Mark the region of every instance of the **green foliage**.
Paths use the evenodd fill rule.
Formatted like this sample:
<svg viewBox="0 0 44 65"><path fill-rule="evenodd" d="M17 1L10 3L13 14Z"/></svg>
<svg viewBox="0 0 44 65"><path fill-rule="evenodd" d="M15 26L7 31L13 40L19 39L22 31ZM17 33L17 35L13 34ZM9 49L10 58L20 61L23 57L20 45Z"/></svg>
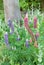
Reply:
<svg viewBox="0 0 44 65"><path fill-rule="evenodd" d="M40 9L39 8L40 1L38 0L20 0L20 8L22 8L22 10L32 9L32 3L33 5L34 10L36 8ZM22 5L23 5L23 6L22 7Z"/></svg>
<svg viewBox="0 0 44 65"><path fill-rule="evenodd" d="M0 10L3 10L3 0L0 0Z"/></svg>
<svg viewBox="0 0 44 65"><path fill-rule="evenodd" d="M29 47L25 47L27 46L25 44L27 43L25 43L26 39L30 40L30 38L31 38L29 33L27 31L24 26L24 22L22 20L23 24L22 27L18 26L20 25L15 22L17 21L13 21L14 23L14 28L15 30L13 34L10 34L10 29L8 25L7 26L7 22L6 24L2 19L1 17L0 20L0 65L44 65L44 18L41 18L44 17L44 16L42 16L43 15L39 13L39 14L36 15L38 20L38 28L36 29L33 28L33 20L34 14L33 16L29 14L29 23L30 27L35 35L38 30L40 34L40 36L37 41L38 41L38 48L35 48L33 44L35 44L33 42L31 43L29 42ZM4 41L4 36L5 32L8 32L9 44L9 48ZM20 38L20 40L17 40L19 34ZM30 21L31 19L31 23Z"/></svg>

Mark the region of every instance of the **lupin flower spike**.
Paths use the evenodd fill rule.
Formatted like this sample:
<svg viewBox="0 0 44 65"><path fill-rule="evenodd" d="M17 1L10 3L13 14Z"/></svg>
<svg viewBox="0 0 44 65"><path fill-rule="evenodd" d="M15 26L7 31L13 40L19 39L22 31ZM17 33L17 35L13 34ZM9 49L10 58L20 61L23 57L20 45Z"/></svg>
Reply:
<svg viewBox="0 0 44 65"><path fill-rule="evenodd" d="M9 45L8 38L8 34L7 31L4 35L4 37L6 45Z"/></svg>
<svg viewBox="0 0 44 65"><path fill-rule="evenodd" d="M26 13L24 20L24 26L26 27L28 24L28 13Z"/></svg>
<svg viewBox="0 0 44 65"><path fill-rule="evenodd" d="M37 28L37 17L34 17L34 28Z"/></svg>

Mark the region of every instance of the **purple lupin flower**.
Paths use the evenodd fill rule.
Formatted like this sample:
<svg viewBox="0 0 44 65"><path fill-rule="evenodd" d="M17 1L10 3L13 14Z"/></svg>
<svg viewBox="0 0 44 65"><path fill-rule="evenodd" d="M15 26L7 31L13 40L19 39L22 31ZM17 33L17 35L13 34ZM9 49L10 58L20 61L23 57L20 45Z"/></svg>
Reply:
<svg viewBox="0 0 44 65"><path fill-rule="evenodd" d="M8 33L6 32L4 36L4 38L6 45L9 45L8 38Z"/></svg>
<svg viewBox="0 0 44 65"><path fill-rule="evenodd" d="M9 18L8 22L8 26L11 27L12 23L12 22Z"/></svg>
<svg viewBox="0 0 44 65"><path fill-rule="evenodd" d="M14 26L11 20L8 20L8 26L10 27L11 31L10 33L13 33L14 31Z"/></svg>
<svg viewBox="0 0 44 65"><path fill-rule="evenodd" d="M27 38L26 40L26 45L25 43L26 47L29 47L29 42Z"/></svg>

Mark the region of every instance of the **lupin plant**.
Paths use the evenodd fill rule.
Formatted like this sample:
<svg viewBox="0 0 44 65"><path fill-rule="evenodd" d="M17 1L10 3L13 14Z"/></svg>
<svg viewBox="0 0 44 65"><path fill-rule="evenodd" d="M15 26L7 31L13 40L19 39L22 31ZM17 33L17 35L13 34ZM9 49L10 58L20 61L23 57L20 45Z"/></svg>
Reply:
<svg viewBox="0 0 44 65"><path fill-rule="evenodd" d="M28 24L28 13L26 13L26 15L24 19L24 25L27 30L31 36L33 41L35 42L33 43L37 45L37 42L34 34L30 28ZM34 21L37 22L36 17ZM36 24L35 25L36 27Z"/></svg>

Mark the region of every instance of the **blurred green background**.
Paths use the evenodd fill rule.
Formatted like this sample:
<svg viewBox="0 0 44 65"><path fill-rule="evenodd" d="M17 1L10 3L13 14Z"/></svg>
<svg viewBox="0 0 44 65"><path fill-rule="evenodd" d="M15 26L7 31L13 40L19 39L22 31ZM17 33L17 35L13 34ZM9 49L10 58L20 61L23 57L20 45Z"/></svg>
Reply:
<svg viewBox="0 0 44 65"><path fill-rule="evenodd" d="M0 10L3 10L3 0L0 0Z"/></svg>
<svg viewBox="0 0 44 65"><path fill-rule="evenodd" d="M26 10L27 8L31 9L31 6L33 2L34 9L35 8L39 8L39 4L40 6L40 10L43 11L44 11L44 0L19 0L20 4L20 9L22 10ZM3 0L0 0L0 10L1 10L5 9L3 7ZM23 5L23 6L22 7L22 5Z"/></svg>

